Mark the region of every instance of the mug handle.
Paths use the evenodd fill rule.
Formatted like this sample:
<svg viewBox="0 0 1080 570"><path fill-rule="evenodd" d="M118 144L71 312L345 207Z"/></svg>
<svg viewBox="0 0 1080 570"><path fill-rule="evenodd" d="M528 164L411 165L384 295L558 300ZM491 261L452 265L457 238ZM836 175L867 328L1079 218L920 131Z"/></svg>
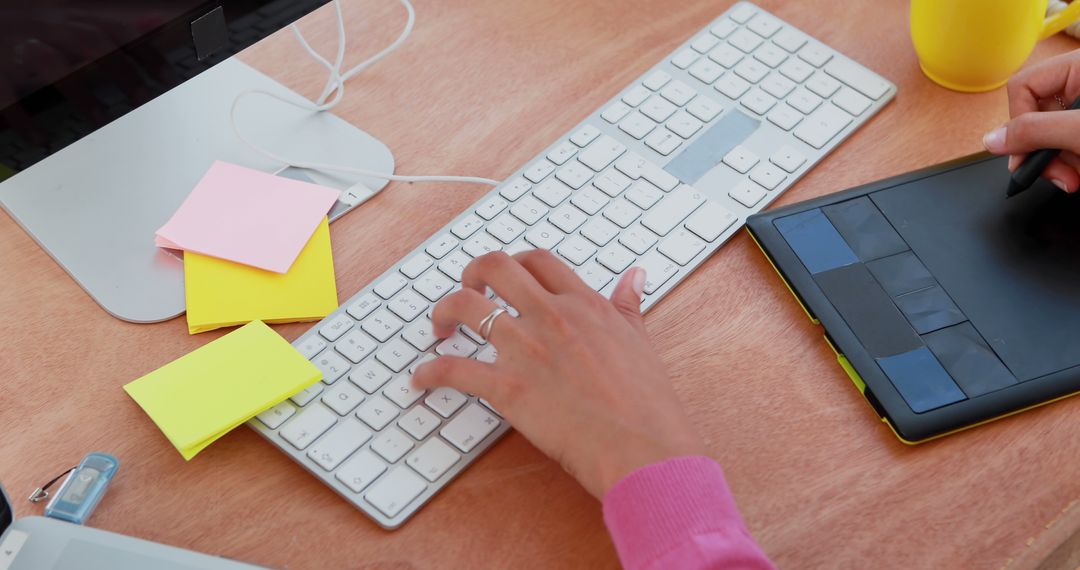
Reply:
<svg viewBox="0 0 1080 570"><path fill-rule="evenodd" d="M1074 22L1080 19L1080 0L1073 0L1065 9L1050 17L1046 18L1039 39L1045 39L1063 30Z"/></svg>

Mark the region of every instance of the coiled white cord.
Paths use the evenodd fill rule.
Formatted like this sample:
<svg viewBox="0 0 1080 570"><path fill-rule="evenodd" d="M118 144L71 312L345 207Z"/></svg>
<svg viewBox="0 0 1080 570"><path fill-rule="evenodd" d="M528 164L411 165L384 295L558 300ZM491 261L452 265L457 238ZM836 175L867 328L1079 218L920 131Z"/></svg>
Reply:
<svg viewBox="0 0 1080 570"><path fill-rule="evenodd" d="M398 38L384 49L342 74L346 44L346 33L340 0L334 0L338 31L338 42L335 60L333 64L311 47L295 23L291 27L301 45L313 59L328 70L328 77L323 90L316 102L307 104L285 98L275 93L263 90L249 90L239 93L234 100L230 112L230 121L233 132L241 142L260 155L289 166L314 170L344 173L405 182L423 182L434 181L475 183L496 186L501 182L487 178L464 176L424 175L409 176L378 172L359 168L337 165L293 160L279 155L260 146L246 138L239 130L236 115L240 101L247 96L264 95L293 106L316 112L328 111L340 103L344 96L347 81L387 56L400 46L410 35L415 23L415 11L409 0L399 0L406 10L408 17L406 24ZM326 102L332 93L333 98Z"/></svg>
<svg viewBox="0 0 1080 570"><path fill-rule="evenodd" d="M1062 0L1050 0L1048 7L1047 14L1052 16L1067 8L1068 4ZM1064 32L1071 36L1080 39L1080 21L1074 23L1065 29Z"/></svg>

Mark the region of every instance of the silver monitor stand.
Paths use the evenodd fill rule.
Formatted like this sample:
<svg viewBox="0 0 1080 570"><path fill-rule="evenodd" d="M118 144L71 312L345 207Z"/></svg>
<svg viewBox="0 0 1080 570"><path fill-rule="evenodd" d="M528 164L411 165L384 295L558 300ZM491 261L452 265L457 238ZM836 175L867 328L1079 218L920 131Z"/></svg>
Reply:
<svg viewBox="0 0 1080 570"><path fill-rule="evenodd" d="M154 245L154 232L168 220L214 160L223 160L270 172L283 167L252 151L237 139L229 124L229 112L236 94L255 88L306 102L301 96L232 57L1 183L0 203L40 246L56 260L103 309L119 319L140 323L158 322L178 316L185 311L182 261ZM363 168L378 172L393 173L394 158L385 144L330 113L313 113L258 94L245 97L238 108L238 124L245 137L277 154L298 160ZM388 180L307 172L318 183L345 189L359 182L374 192L382 188Z"/></svg>

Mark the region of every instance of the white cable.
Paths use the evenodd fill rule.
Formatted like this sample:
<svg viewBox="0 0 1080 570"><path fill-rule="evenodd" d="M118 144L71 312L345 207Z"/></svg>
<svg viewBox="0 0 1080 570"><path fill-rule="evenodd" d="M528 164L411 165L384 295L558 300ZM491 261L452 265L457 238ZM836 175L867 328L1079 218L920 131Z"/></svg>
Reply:
<svg viewBox="0 0 1080 570"><path fill-rule="evenodd" d="M241 142L257 153L270 159L293 167L352 174L390 180L409 182L439 181L476 183L497 186L499 181L480 177L460 176L400 175L330 164L292 160L261 147L248 139L240 132L236 115L240 100L251 95L265 95L284 103L303 109L318 112L329 111L343 99L346 81L384 58L400 46L410 35L415 23L415 11L409 0L399 0L406 9L408 17L405 27L397 39L381 51L342 74L341 69L344 59L346 34L340 0L334 0L338 27L338 44L334 65L311 47L295 24L291 27L300 44L315 61L327 69L329 73L324 89L315 103L301 103L264 90L246 90L236 96L230 110L230 122L233 132ZM335 96L327 103L326 99L332 92Z"/></svg>

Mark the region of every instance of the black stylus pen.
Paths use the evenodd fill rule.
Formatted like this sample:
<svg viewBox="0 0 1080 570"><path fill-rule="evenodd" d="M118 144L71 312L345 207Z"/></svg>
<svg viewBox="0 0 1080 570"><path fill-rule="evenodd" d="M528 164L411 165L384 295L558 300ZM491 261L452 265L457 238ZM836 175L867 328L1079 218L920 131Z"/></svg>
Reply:
<svg viewBox="0 0 1080 570"><path fill-rule="evenodd" d="M1007 197L1012 197L1029 188L1040 176L1053 159L1060 154L1061 149L1040 149L1030 153L1012 174L1007 192ZM1080 109L1080 95L1071 105L1070 110ZM1080 133L1076 133L1079 138Z"/></svg>

